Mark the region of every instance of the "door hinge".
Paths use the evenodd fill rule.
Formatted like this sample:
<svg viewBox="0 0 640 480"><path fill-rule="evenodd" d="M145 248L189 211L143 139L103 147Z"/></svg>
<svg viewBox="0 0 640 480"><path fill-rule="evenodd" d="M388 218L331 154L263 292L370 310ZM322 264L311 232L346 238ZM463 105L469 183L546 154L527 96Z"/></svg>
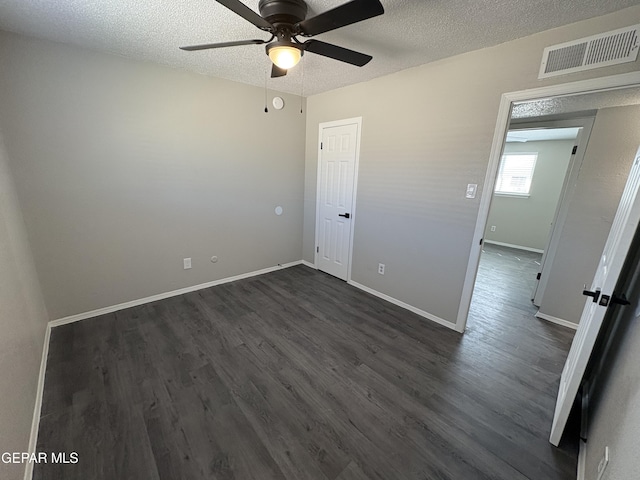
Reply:
<svg viewBox="0 0 640 480"><path fill-rule="evenodd" d="M577 151L578 146L577 145L573 147L572 151L572 155L574 155L578 152Z"/></svg>
<svg viewBox="0 0 640 480"><path fill-rule="evenodd" d="M323 149L323 145L322 141L320 146L321 150Z"/></svg>
<svg viewBox="0 0 640 480"><path fill-rule="evenodd" d="M316 252L319 253L319 246L316 247Z"/></svg>
<svg viewBox="0 0 640 480"><path fill-rule="evenodd" d="M537 272L536 280L540 280L541 278L541 272L539 272L538 274Z"/></svg>
<svg viewBox="0 0 640 480"><path fill-rule="evenodd" d="M483 238L481 238L479 242L479 245L482 245L483 243Z"/></svg>

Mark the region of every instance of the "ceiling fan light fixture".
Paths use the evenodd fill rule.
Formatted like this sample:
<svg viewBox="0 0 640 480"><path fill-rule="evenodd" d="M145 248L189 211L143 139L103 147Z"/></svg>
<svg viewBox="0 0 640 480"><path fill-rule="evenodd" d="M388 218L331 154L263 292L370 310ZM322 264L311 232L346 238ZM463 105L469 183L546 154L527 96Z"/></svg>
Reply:
<svg viewBox="0 0 640 480"><path fill-rule="evenodd" d="M270 59L277 67L286 70L292 68L298 64L302 55L302 50L294 44L281 44L275 43L267 46L267 52Z"/></svg>

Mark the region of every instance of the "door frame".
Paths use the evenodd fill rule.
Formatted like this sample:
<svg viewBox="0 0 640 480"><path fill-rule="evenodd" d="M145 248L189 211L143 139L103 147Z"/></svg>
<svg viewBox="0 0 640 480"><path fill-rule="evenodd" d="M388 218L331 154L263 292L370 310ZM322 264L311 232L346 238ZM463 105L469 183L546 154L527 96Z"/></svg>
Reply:
<svg viewBox="0 0 640 480"><path fill-rule="evenodd" d="M481 244L486 226L500 160L509 125L511 111L513 104L561 96L590 93L598 91L640 86L640 72L632 72L623 74L608 76L513 92L505 93L501 97L488 166L485 176L473 238L456 322L455 330L461 333L465 331L482 248Z"/></svg>
<svg viewBox="0 0 640 480"><path fill-rule="evenodd" d="M322 151L321 147L324 128L329 128L357 124L353 190L351 209L350 236L347 265L347 283L351 282L352 274L352 262L356 213L357 183L358 185L360 152L362 124L362 117L355 117L345 119L319 123L317 149L316 193L315 232L314 267L318 269L318 260L320 208L321 180L321 161Z"/></svg>

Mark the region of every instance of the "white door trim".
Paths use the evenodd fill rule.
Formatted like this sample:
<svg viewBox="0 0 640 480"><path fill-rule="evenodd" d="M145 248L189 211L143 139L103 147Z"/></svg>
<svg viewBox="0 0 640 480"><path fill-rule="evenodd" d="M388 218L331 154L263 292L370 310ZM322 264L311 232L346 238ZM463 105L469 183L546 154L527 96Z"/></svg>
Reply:
<svg viewBox="0 0 640 480"><path fill-rule="evenodd" d="M553 97L635 86L640 85L640 72L628 73L526 90L502 94L491 151L480 202L474 234L457 317L455 330L461 333L465 330L481 253L481 247L480 242L483 237L488 218L489 209L495 184L497 171L504 142L507 132L512 105L516 103Z"/></svg>
<svg viewBox="0 0 640 480"><path fill-rule="evenodd" d="M319 224L320 215L321 173L321 157L322 153L321 148L323 129L327 128L357 124L356 142L353 191L351 210L350 233L350 239L348 255L347 282L350 282L352 277L352 262L354 239L354 228L357 216L356 213L356 204L359 169L360 149L362 125L362 117L356 117L347 119L320 123L318 131L317 156L316 205L315 239L314 252L314 268L318 268Z"/></svg>

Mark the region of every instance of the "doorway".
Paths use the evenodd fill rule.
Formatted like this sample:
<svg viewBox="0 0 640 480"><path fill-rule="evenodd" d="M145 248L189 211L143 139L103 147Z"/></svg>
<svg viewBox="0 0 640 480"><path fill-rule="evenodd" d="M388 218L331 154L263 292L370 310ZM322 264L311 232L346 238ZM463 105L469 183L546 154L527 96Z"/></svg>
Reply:
<svg viewBox="0 0 640 480"><path fill-rule="evenodd" d="M572 181L573 173L579 170L585 143L593 121L589 118L575 120L531 122L517 123L517 119L512 119L504 144L483 240L478 274L475 282L469 317L470 321L481 318L486 322L492 319L499 325L498 316L503 313L505 301L514 310L525 315L535 315L537 310L534 298L541 297L546 284L540 284L546 258L553 258L554 251L549 257L549 247L562 229L558 221L560 212L565 211L568 197L567 190Z"/></svg>
<svg viewBox="0 0 640 480"><path fill-rule="evenodd" d="M514 109L510 124L515 128L521 129L541 127L560 131L555 137L566 135L573 138L573 146L569 156L569 161L564 173L564 181L559 191L559 197L553 197L556 208L551 221L549 225L542 225L543 232L546 236L539 236L537 241L544 245L538 268L532 280L534 286L531 295L532 304L539 308L547 286L551 269L561 237L562 228L566 219L572 187L576 184L587 147L594 121L595 112L585 112L586 117L567 120L557 120L531 121L526 118L519 119L523 114ZM553 134L549 135L543 132L542 135L548 135L548 138L554 138ZM522 135L521 130L517 130L516 135ZM564 326L573 327L572 323ZM562 169L555 170L560 173ZM548 188L546 193L551 193ZM547 210L548 215L552 210Z"/></svg>
<svg viewBox="0 0 640 480"><path fill-rule="evenodd" d="M512 113L521 113L531 121L564 120L597 114L604 120L604 112L615 106L637 105L640 101L640 73L632 73L506 94L502 98L489 166L486 176L459 310L456 329L461 332L465 330L481 254L482 244L488 224L489 213L506 135L510 125ZM595 150L601 160L591 159L589 168L582 166L576 169L576 174L581 181L570 185L567 194L573 197L571 214L573 218L592 216L593 222L589 225L590 231L584 231L584 221L581 227L565 220L563 226L560 217L557 224L563 228L562 234L572 240L564 242L564 250L558 253L551 267L554 271L563 273L547 285L545 294L554 300L547 302L548 306L560 311L562 315L545 314L545 320L564 320L568 317L577 324L584 301L582 294L583 283L589 283L592 279L596 265L591 265L593 257L597 260L610 226L611 219L601 213L609 207L615 207L618 193L611 195L614 189L622 190L628 166L621 167L619 155ZM612 138L618 131L604 128L600 137ZM624 129L633 130L633 122L618 126ZM635 139L637 132L633 131L625 140ZM603 160L609 163L604 169L600 166ZM593 250L598 250L594 256L586 253ZM612 190L603 194L603 186ZM590 232L606 228L605 232Z"/></svg>

